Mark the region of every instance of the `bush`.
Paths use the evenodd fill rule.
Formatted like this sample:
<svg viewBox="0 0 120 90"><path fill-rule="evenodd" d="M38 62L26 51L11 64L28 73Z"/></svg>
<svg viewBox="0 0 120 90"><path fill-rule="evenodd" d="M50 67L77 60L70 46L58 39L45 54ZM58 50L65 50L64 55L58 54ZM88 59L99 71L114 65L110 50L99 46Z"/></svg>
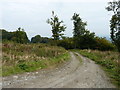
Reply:
<svg viewBox="0 0 120 90"><path fill-rule="evenodd" d="M40 35L36 35L36 36L31 38L31 43L48 43L49 42L49 38L45 37L41 37Z"/></svg>
<svg viewBox="0 0 120 90"><path fill-rule="evenodd" d="M104 38L102 38L96 37L96 47L95 48L99 50L105 51L110 50L114 50L115 49L115 45L114 45L109 41Z"/></svg>
<svg viewBox="0 0 120 90"><path fill-rule="evenodd" d="M19 68L26 71L28 68L29 67L25 64L21 64L20 63Z"/></svg>
<svg viewBox="0 0 120 90"><path fill-rule="evenodd" d="M73 38L64 38L63 40L59 40L57 43L57 45L65 48L66 49L74 49L75 45L74 47L74 43Z"/></svg>
<svg viewBox="0 0 120 90"><path fill-rule="evenodd" d="M19 43L29 43L29 40L26 33L23 29L19 28L18 29L18 30L13 32L9 32L3 29L0 29L0 30L2 33L2 35L0 35L1 36L3 41L9 40L12 41Z"/></svg>

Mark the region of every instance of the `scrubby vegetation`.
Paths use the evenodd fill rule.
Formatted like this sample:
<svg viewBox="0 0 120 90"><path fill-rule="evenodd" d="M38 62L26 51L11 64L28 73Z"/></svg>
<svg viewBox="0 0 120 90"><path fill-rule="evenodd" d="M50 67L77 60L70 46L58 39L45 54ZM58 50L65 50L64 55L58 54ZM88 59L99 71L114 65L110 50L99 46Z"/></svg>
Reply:
<svg viewBox="0 0 120 90"><path fill-rule="evenodd" d="M117 52L106 51L102 52L104 51L90 50L77 50L80 54L91 59L96 62L96 63L101 65L102 67L103 65L103 68L107 73L110 78L111 76L111 81L117 85L118 86L120 86L120 54Z"/></svg>
<svg viewBox="0 0 120 90"><path fill-rule="evenodd" d="M48 43L49 42L49 38L45 37L41 37L40 35L37 35L31 38L31 43Z"/></svg>
<svg viewBox="0 0 120 90"><path fill-rule="evenodd" d="M74 24L73 33L73 37L69 38L70 37L66 37L62 38L62 40L57 41L57 45L60 46L64 47L66 49L95 49L104 51L111 50L115 50L116 48L114 44L109 41L105 38L96 36L94 32L90 32L87 28L86 30L87 23L82 20L79 14L74 13L73 17L72 15L73 26Z"/></svg>
<svg viewBox="0 0 120 90"><path fill-rule="evenodd" d="M95 40L95 48L93 48L101 51L110 51L108 50L115 51L116 50L117 52L116 46L105 38L96 37Z"/></svg>
<svg viewBox="0 0 120 90"><path fill-rule="evenodd" d="M117 51L116 46L106 39L107 38L98 37L94 35L92 35L88 30L88 34L84 34L84 35L78 37L70 38L68 37L63 39L56 42L56 45L64 47L66 49L90 49L104 51L109 51L107 50L113 51Z"/></svg>
<svg viewBox="0 0 120 90"><path fill-rule="evenodd" d="M1 33L0 37L2 37L2 40L8 40L13 41L19 43L29 43L29 40L25 31L23 31L25 30L19 27L16 31L12 32L9 32L3 29L0 29L0 33L2 30L2 35Z"/></svg>
<svg viewBox="0 0 120 90"><path fill-rule="evenodd" d="M10 42L6 41L8 42L3 42L2 47L3 52L1 53L3 53L2 60L2 72L3 76L12 75L10 74L15 74L19 73L32 71L45 68L49 67L53 67L69 59L69 57L70 57L68 52L64 49L60 47L47 45L48 44L22 44L11 42Z"/></svg>

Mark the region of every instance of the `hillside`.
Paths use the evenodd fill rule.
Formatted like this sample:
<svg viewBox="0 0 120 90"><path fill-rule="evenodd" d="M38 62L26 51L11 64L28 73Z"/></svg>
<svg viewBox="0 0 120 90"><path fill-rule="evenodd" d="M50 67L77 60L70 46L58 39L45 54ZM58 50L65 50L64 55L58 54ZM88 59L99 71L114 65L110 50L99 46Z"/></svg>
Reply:
<svg viewBox="0 0 120 90"><path fill-rule="evenodd" d="M3 57L2 62L2 74L3 76L7 76L12 74L16 74L26 72L33 71L45 68L51 68L55 66L57 66L57 64L62 63L67 60L68 60L69 56L68 51L67 51L64 49L60 47L48 45L46 44L22 44L10 42L3 42L2 47L2 55L3 53L2 59Z"/></svg>

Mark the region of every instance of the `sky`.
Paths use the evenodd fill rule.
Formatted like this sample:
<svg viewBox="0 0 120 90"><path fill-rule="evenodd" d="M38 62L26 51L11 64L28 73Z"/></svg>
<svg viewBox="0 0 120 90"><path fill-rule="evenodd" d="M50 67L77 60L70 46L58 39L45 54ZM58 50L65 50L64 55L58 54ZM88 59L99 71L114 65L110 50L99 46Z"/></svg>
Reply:
<svg viewBox="0 0 120 90"><path fill-rule="evenodd" d="M0 3L0 29L4 29L8 31L14 31L19 27L24 28L27 34L29 39L34 36L39 34L40 35L44 37L52 37L51 26L45 22L48 20L46 19L51 18L52 12L53 11L56 13L59 18L59 19L64 21L64 23L67 27L65 32L65 36L69 37L73 36L72 31L73 33L73 22L71 19L74 13L78 13L84 22L87 22L87 26L86 28L92 32L95 32L97 36L104 37L108 37L110 36L109 23L111 17L111 13L106 10L105 8L110 0L1 0Z"/></svg>

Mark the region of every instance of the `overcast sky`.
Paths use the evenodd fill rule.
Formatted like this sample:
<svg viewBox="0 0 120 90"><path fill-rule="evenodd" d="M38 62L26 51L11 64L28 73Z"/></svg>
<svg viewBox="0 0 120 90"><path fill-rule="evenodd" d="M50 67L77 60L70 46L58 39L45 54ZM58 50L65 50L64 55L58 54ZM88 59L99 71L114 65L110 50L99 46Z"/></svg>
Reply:
<svg viewBox="0 0 120 90"><path fill-rule="evenodd" d="M9 31L14 31L19 27L20 27L24 28L28 35L29 39L34 36L40 34L38 35L44 36L51 37L52 33L51 32L51 26L46 23L46 20L51 17L52 11L56 11L55 12L59 18L59 19L64 21L64 23L67 27L66 31L65 32L65 36L69 36L70 37L72 36L73 28L73 23L71 20L71 18L75 12L79 14L83 21L86 21L88 25L87 26L86 28L92 32L95 32L97 36L102 36L108 37L110 32L109 29L109 21L111 17L111 13L104 9L107 5L107 2L111 1L109 0L3 0L1 1L0 2L0 20L1 18L0 27L1 29L5 29Z"/></svg>

